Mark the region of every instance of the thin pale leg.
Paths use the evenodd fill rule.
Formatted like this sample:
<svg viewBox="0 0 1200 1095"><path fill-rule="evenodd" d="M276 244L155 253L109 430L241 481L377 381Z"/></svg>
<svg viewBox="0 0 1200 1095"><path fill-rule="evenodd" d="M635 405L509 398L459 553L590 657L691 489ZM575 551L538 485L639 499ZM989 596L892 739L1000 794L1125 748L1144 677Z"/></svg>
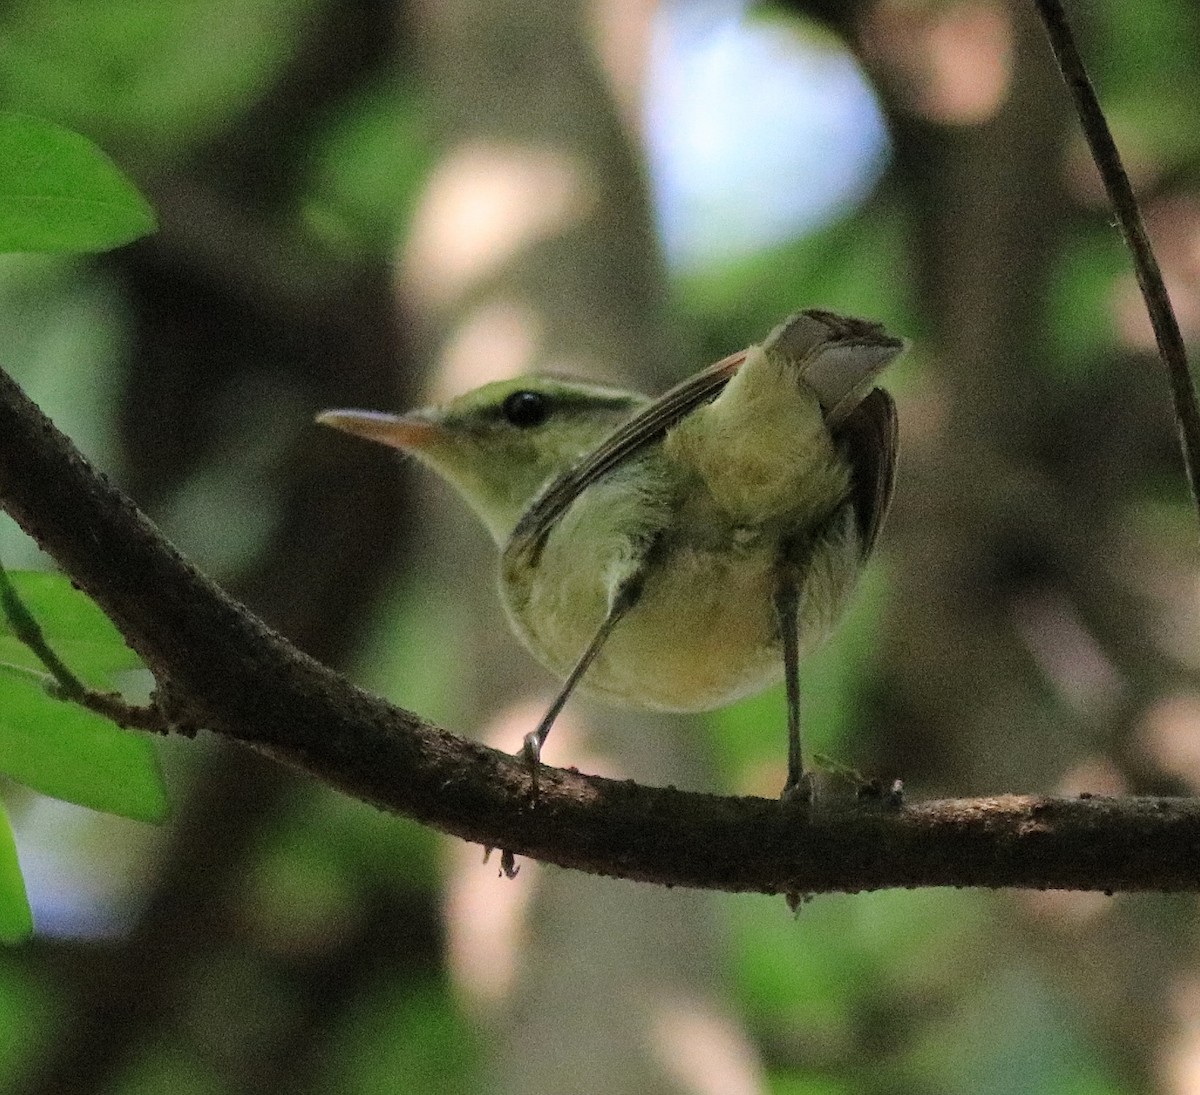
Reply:
<svg viewBox="0 0 1200 1095"><path fill-rule="evenodd" d="M804 772L801 735L798 625L801 598L798 571L794 564L784 561L779 565L774 596L774 604L782 642L787 703L788 743L787 777L781 798L787 801L808 801L811 797L811 785Z"/></svg>
<svg viewBox="0 0 1200 1095"><path fill-rule="evenodd" d="M638 601L644 582L644 574L640 571L620 585L616 591L604 620L568 675L556 697L535 730L526 735L520 755L525 759L531 770L536 791L536 776L542 748L556 719L585 672L602 648L615 626Z"/></svg>

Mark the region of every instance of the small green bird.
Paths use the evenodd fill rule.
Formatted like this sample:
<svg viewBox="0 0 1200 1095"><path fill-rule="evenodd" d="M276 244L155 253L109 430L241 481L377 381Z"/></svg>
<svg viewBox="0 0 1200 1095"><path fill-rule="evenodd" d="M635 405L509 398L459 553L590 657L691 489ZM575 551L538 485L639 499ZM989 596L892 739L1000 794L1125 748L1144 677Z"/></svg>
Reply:
<svg viewBox="0 0 1200 1095"><path fill-rule="evenodd" d="M501 550L500 591L511 625L528 649L565 682L539 726L526 737L523 753L536 775L541 749L554 720L577 685L612 703L675 712L712 710L786 679L789 752L784 797L808 797L800 740L799 659L831 631L878 536L893 490L897 444L896 414L891 396L871 384L906 345L874 323L811 309L788 318L761 344L731 355L652 400L640 394L540 375L491 383L445 404L398 415L356 410L325 410L316 421L411 452L451 482L486 525Z"/></svg>

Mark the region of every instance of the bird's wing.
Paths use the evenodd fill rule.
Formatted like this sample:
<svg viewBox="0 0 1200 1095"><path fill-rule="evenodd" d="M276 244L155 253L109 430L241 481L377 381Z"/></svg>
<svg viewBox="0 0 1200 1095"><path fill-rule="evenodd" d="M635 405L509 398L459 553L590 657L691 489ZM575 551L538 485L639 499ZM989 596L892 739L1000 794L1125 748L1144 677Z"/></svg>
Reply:
<svg viewBox="0 0 1200 1095"><path fill-rule="evenodd" d="M793 315L770 334L763 347L800 363L800 376L816 391L833 433L850 438L855 471L855 502L865 542L872 546L891 496L894 475L896 432L894 407L886 393L860 395L876 374L903 350L905 341L889 336L881 325L818 310L810 310ZM747 358L747 349L726 357L673 387L620 427L594 450L550 483L523 514L505 548L506 559L525 558L535 564L545 540L555 523L586 488L660 438L698 406L714 400ZM872 403L862 414L857 407Z"/></svg>
<svg viewBox="0 0 1200 1095"><path fill-rule="evenodd" d="M891 396L884 389L875 388L869 392L833 431L833 436L852 465L851 498L858 522L864 559L870 555L886 515L893 493L898 445L898 427L895 406Z"/></svg>
<svg viewBox="0 0 1200 1095"><path fill-rule="evenodd" d="M505 555L528 555L535 563L547 535L572 502L590 485L645 448L659 440L694 409L716 398L745 359L747 351L742 350L715 363L670 389L617 429L608 438L569 469L552 481L523 514L505 548Z"/></svg>

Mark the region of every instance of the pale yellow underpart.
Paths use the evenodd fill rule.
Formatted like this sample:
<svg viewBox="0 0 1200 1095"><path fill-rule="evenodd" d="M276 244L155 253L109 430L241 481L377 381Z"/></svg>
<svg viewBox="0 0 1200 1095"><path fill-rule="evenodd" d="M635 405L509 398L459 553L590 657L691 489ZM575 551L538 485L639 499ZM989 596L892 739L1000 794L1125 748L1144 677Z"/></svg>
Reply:
<svg viewBox="0 0 1200 1095"><path fill-rule="evenodd" d="M640 564L641 538L662 530L662 557L651 565L641 600L617 626L579 686L611 702L674 711L708 710L762 690L782 678L783 662L772 597L780 542L796 531L815 536L801 592L800 653L815 647L835 624L861 566L857 527L848 497L849 469L832 446L815 397L787 371L757 351L715 402L694 412L659 445L583 492L551 533L537 568L501 590L515 630L538 659L564 677L602 623L614 591Z"/></svg>

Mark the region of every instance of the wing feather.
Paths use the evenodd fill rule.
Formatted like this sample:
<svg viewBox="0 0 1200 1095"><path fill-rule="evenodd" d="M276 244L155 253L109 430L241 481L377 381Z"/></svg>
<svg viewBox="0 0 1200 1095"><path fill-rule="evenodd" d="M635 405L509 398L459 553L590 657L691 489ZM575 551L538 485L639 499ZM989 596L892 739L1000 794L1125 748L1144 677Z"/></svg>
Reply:
<svg viewBox="0 0 1200 1095"><path fill-rule="evenodd" d="M746 351L742 350L719 361L673 387L620 427L596 448L551 483L523 514L506 545L505 554L528 554L535 561L547 536L557 521L572 503L588 486L662 437L694 409L715 399L746 358Z"/></svg>
<svg viewBox="0 0 1200 1095"><path fill-rule="evenodd" d="M890 395L882 389L874 388L832 433L852 466L851 497L859 527L863 559L867 558L872 551L889 508L894 489L898 444L898 425L895 405Z"/></svg>
<svg viewBox="0 0 1200 1095"><path fill-rule="evenodd" d="M872 549L888 507L894 484L897 437L895 405L882 389L873 389L860 399L862 388L905 347L904 341L889 336L880 325L811 309L793 316L773 331L764 346L798 360L801 375L818 393L831 430L853 466L852 495L863 544L864 557ZM744 349L721 360L674 386L613 432L604 442L551 482L522 515L505 548L506 560L526 558L535 565L545 540L555 524L587 487L661 438L692 411L716 398L748 357Z"/></svg>

